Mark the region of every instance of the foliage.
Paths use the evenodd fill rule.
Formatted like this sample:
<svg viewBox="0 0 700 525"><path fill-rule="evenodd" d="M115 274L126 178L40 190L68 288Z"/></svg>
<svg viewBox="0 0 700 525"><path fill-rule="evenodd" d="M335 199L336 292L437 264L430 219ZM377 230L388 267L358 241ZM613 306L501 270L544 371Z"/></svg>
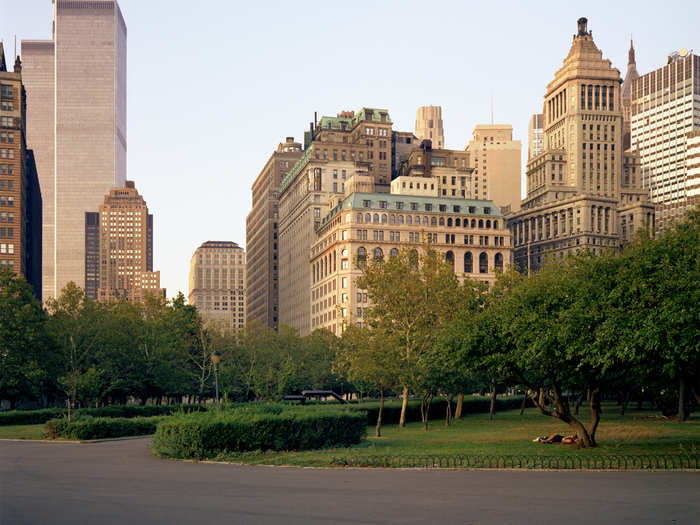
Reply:
<svg viewBox="0 0 700 525"><path fill-rule="evenodd" d="M58 437L67 439L80 440L89 440L122 437L154 434L157 423L162 420L163 416L126 418L115 418L83 416L78 416L69 420L65 418L49 420L45 426L45 432L48 438L54 439Z"/></svg>
<svg viewBox="0 0 700 525"><path fill-rule="evenodd" d="M151 446L157 454L168 457L187 458L201 458L232 451L265 450L299 450L316 449L333 446L346 446L357 443L364 437L366 417L364 412L337 408L315 407L293 408L275 406L243 408L172 417L159 423Z"/></svg>

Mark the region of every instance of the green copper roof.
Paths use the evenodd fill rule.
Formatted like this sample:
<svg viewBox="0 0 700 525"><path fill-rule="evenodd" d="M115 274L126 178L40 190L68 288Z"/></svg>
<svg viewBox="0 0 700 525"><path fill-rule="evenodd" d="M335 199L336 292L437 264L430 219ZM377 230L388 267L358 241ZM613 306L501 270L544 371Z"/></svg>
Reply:
<svg viewBox="0 0 700 525"><path fill-rule="evenodd" d="M490 200L465 199L452 197L434 197L381 193L360 193L356 192L349 195L321 221L318 228L322 227L342 210L379 211L385 213L414 214L434 213L463 216L467 215L472 217L476 216L490 218L502 218L503 215L499 207ZM416 210L411 209L411 203L418 205ZM380 206L380 202L386 202L386 207ZM490 212L485 214L485 208L490 208ZM397 202L402 203L401 208L397 207ZM445 206L444 212L440 210L440 206ZM430 210L426 210L426 204L430 205Z"/></svg>
<svg viewBox="0 0 700 525"><path fill-rule="evenodd" d="M308 160L312 152L313 146L309 146L311 147L307 148L301 158L298 160L290 171L285 177L282 181L280 187L280 192L283 192L286 188L293 180L298 173Z"/></svg>
<svg viewBox="0 0 700 525"><path fill-rule="evenodd" d="M387 109L370 108L362 107L354 117L339 117L323 116L319 122L318 129L325 130L325 129L342 130L343 128L342 124L345 124L345 129L350 130L351 129L360 122L368 120L375 122L381 122L381 113L386 114L386 118L385 123L392 123ZM371 111L371 118L368 118L370 113Z"/></svg>

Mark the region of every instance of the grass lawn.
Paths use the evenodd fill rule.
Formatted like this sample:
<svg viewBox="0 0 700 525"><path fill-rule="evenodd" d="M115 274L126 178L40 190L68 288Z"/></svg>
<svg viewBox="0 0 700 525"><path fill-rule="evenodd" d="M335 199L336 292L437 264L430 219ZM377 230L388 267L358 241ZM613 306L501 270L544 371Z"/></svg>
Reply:
<svg viewBox="0 0 700 525"><path fill-rule="evenodd" d="M383 438L374 438L374 427L367 427L368 438L358 445L348 448L293 452L256 452L229 454L212 459L253 464L297 465L302 466L330 466L333 458L379 455L403 456L414 455L502 454L509 455L630 454L700 454L700 413L681 425L674 421L649 418L657 412L628 410L626 416L620 416L616 405L606 405L597 434L598 448L579 450L572 446L535 443L531 439L553 433L571 434L570 427L552 418L545 417L532 408L526 410L522 417L517 409L498 413L493 421L489 421L488 414L472 414L455 421L451 427L445 427L442 420L431 421L429 432L424 431L420 423L412 423L402 430L396 425L382 427ZM582 408L581 417L587 420L588 412Z"/></svg>
<svg viewBox="0 0 700 525"><path fill-rule="evenodd" d="M44 424L35 424L31 425L0 426L0 439L30 439L34 440L43 439L43 434Z"/></svg>

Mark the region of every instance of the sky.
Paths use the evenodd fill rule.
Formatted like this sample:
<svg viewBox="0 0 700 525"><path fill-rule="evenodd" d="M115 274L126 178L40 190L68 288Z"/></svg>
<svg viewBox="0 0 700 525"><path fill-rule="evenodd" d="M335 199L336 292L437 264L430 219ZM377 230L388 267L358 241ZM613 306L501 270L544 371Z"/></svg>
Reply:
<svg viewBox="0 0 700 525"><path fill-rule="evenodd" d="M658 1L515 2L433 1L260 1L247 3L226 0L118 0L128 28L127 176L146 200L155 222L154 265L169 296L188 291L189 262L195 249L206 240L232 240L245 247L245 219L251 207L251 186L272 152L287 135L301 141L316 110L319 116L367 107L388 108L395 130L413 131L418 106L442 105L446 147L464 150L475 125L491 123L491 99L495 123L513 124L514 138L523 142L523 171L526 155L528 117L542 109L544 91L568 52L578 17L586 16L596 44L625 76L630 36L634 38L638 71L642 74L662 66L668 53L683 48L700 50L700 2L688 2L662 10ZM4 40L9 62L14 39L51 39L52 0L0 0L0 37Z"/></svg>

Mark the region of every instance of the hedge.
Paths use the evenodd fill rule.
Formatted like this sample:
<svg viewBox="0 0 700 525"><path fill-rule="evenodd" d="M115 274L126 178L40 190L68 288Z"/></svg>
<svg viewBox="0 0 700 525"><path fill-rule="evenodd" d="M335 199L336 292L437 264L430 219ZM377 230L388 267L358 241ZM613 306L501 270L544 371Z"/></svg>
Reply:
<svg viewBox="0 0 700 525"><path fill-rule="evenodd" d="M484 397L465 397L462 410L462 415L489 412L491 399ZM396 401L392 400L385 403L382 415L382 424L399 424L401 408L401 400ZM379 401L369 401L350 405L351 410L361 410L367 413L367 424L371 426L376 425L379 407ZM444 419L446 410L447 402L446 398L437 398L432 401L429 411L429 420ZM522 396L502 398L496 398L496 412L520 408L522 401ZM410 399L407 405L406 422L421 422L420 401ZM456 400L453 400L453 413L456 406Z"/></svg>
<svg viewBox="0 0 700 525"><path fill-rule="evenodd" d="M349 410L345 408L315 407L293 408L271 405L264 407L254 407L174 416L159 422L152 443L152 448L155 453L165 457L182 458L201 458L214 456L221 453L257 450L307 450L338 446L347 446L359 443L365 434L367 417L363 411Z"/></svg>
<svg viewBox="0 0 700 525"><path fill-rule="evenodd" d="M150 417L160 415L170 415L181 410L188 411L202 411L209 408L205 405L111 405L103 407L74 409L71 414L86 416L111 418L122 417L120 418ZM67 413L67 408L48 408L36 410L16 410L0 412L0 426L42 424L52 419L64 417Z"/></svg>
<svg viewBox="0 0 700 525"><path fill-rule="evenodd" d="M47 437L54 439L58 437L77 440L88 440L153 434L156 430L157 423L162 420L163 416L125 418L118 418L79 416L68 422L67 418L53 419L46 423L45 430Z"/></svg>

